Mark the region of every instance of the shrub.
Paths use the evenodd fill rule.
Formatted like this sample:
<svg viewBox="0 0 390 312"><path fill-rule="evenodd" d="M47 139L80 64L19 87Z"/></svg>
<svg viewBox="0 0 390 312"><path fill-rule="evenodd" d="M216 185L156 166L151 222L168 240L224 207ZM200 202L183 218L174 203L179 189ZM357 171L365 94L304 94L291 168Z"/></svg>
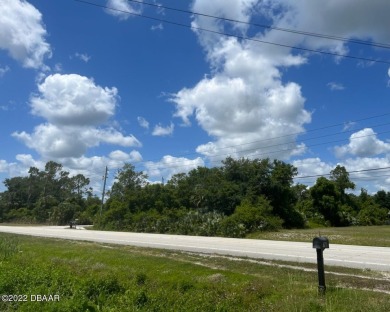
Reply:
<svg viewBox="0 0 390 312"><path fill-rule="evenodd" d="M271 214L272 210L272 206L268 200L261 196L254 201L244 200L241 205L237 206L234 213L223 221L222 220L221 229L222 235L234 237L242 237L251 232L260 231L276 230L282 228L283 220L278 217Z"/></svg>
<svg viewBox="0 0 390 312"><path fill-rule="evenodd" d="M124 289L120 284L116 278L111 277L109 278L101 279L95 280L97 279L89 279L85 282L84 289L86 297L93 300L95 300L100 297L98 296L105 295L111 295L123 292Z"/></svg>
<svg viewBox="0 0 390 312"><path fill-rule="evenodd" d="M386 224L387 216L388 218L388 213L387 209L383 208L382 208L376 204L369 204L364 207L359 213L357 217L358 223L360 225L381 225Z"/></svg>
<svg viewBox="0 0 390 312"><path fill-rule="evenodd" d="M29 223L32 223L34 220L31 210L30 210L26 208L18 208L20 209L15 209L8 212L5 216L5 220L9 222Z"/></svg>

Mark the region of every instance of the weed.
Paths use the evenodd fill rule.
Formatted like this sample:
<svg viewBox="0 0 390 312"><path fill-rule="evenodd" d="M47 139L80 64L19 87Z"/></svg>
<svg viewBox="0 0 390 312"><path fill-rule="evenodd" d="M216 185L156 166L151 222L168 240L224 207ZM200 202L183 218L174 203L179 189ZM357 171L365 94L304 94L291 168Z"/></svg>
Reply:
<svg viewBox="0 0 390 312"><path fill-rule="evenodd" d="M189 281L183 281L179 283L178 288L181 293L184 293L194 288L195 287L193 283Z"/></svg>
<svg viewBox="0 0 390 312"><path fill-rule="evenodd" d="M99 298L99 296L104 295L111 295L122 292L123 288L119 283L117 279L112 277L107 277L109 278L104 278L96 279L94 278L86 280L85 284L83 288L85 289L85 295L90 299Z"/></svg>
<svg viewBox="0 0 390 312"><path fill-rule="evenodd" d="M0 237L0 261L9 259L20 251L19 243L17 239L13 237L6 236L4 237Z"/></svg>
<svg viewBox="0 0 390 312"><path fill-rule="evenodd" d="M137 295L134 302L137 308L141 308L145 306L146 305L148 301L148 297L145 291L143 290L141 290Z"/></svg>
<svg viewBox="0 0 390 312"><path fill-rule="evenodd" d="M136 276L136 284L139 286L143 286L145 283L147 279L147 277L145 273L138 273Z"/></svg>

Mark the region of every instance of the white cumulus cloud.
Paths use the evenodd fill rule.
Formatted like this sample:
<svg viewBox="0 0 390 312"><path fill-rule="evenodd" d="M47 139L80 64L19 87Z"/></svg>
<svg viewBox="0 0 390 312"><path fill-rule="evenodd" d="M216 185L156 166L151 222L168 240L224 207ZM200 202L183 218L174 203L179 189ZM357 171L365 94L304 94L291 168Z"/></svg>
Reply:
<svg viewBox="0 0 390 312"><path fill-rule="evenodd" d="M44 118L48 122L37 125L31 134L24 131L20 132L14 132L13 136L25 143L28 147L34 149L42 156L47 159L52 158L56 159L70 157L81 157L87 152L88 148L98 146L102 143L129 147L142 145L133 135L125 135L113 127L103 125L114 115L117 102L117 88L104 88L95 84L93 80L76 74L67 75L55 74L47 77L38 87L40 93L32 96L30 102L32 113Z"/></svg>
<svg viewBox="0 0 390 312"><path fill-rule="evenodd" d="M0 172L6 172L8 168L8 164L6 160L0 159Z"/></svg>
<svg viewBox="0 0 390 312"><path fill-rule="evenodd" d="M275 51L253 42L239 40L235 38L229 38L203 32L197 32L198 36L207 56L213 76L204 78L191 88L184 88L175 94L171 100L176 106L175 116L181 118L185 125L190 125L192 117L215 140L199 146L196 151L210 157L216 157L222 155L242 156L277 157L286 158L305 149L295 145L296 134L304 131L304 125L311 121L311 115L304 107L305 100L298 84L293 82L283 83L281 67L297 66L305 62L304 57L291 55L288 49ZM243 21L250 21L257 1L242 0L238 1L216 1L196 0L194 4L194 10L205 12ZM226 27L233 27L239 32L247 32L248 25L219 22L201 17L195 17L193 24L199 27L220 31L224 31Z"/></svg>
<svg viewBox="0 0 390 312"><path fill-rule="evenodd" d="M342 37L365 40L369 39L379 42L386 42L390 41L390 35L387 30L390 26L390 21L387 13L390 9L390 2L386 0L358 1L354 0L330 0L323 2L319 6L317 1L307 0L294 1L284 0L265 0L259 7L262 12L272 20L275 27L281 28L294 29L313 33L329 35L342 34ZM346 42L317 37L300 35L289 32L282 32L274 29L267 31L265 38L272 42L283 43L293 45L298 45L313 49L324 50L341 54L346 54L349 50Z"/></svg>
<svg viewBox="0 0 390 312"><path fill-rule="evenodd" d="M206 54L211 74L193 86L184 88L175 93L171 100L175 104L176 110L174 116L182 119L184 125L190 126L194 121L211 136L212 141L198 146L197 151L209 157L216 157L221 155L273 157L285 159L306 151L306 147L295 143L299 133L304 132L306 124L311 123L311 113L305 109L305 99L300 86L295 81L283 81L283 74L286 68L306 65L310 57L316 57L314 53L300 52L291 48L264 44L252 41L223 36L194 29ZM285 0L267 0L263 1L247 0L194 0L192 10L245 22L260 18L267 19L273 28L268 29L251 27L247 24L207 18L203 16L193 16L192 26L220 32L229 32L263 41L324 51L345 55L349 51L348 42L285 32L276 29L284 28L308 31L323 34L343 34L343 37L382 42L390 41L390 20L387 13L390 8L390 2L386 0L360 1L356 6L356 0L339 1L335 0L326 1L319 6L316 1L308 0L293 1ZM345 87L339 83L331 82L328 86L333 90L341 90Z"/></svg>
<svg viewBox="0 0 390 312"><path fill-rule="evenodd" d="M87 151L88 144L82 141L79 135L80 133L76 129L72 128L56 127L58 126L48 123L44 124L41 124L37 126L32 134L26 133L25 131L19 132L14 132L12 135L25 143L28 147L36 150L41 155L49 158L72 157L79 157Z"/></svg>
<svg viewBox="0 0 390 312"><path fill-rule="evenodd" d="M298 168L298 173L297 177L313 176L318 175L322 175L329 174L331 170L335 169L334 168L332 164L327 163L323 161L319 158L305 158L307 159L302 159L296 160L292 162L292 165ZM298 178L296 182L300 182Z"/></svg>
<svg viewBox="0 0 390 312"><path fill-rule="evenodd" d="M127 162L137 162L142 161L142 157L140 153L139 152L134 150L129 153L124 152L120 150L114 150L116 151L112 151L109 155L109 158L113 160L117 160Z"/></svg>
<svg viewBox="0 0 390 312"><path fill-rule="evenodd" d="M110 88L104 88L95 84L93 80L86 77L75 74L64 75L60 74L55 74L47 77L38 87L40 93L31 98L32 113L45 118L50 122L55 124L72 125L98 125L105 121L114 114L115 110L117 91L116 87Z"/></svg>
<svg viewBox="0 0 390 312"><path fill-rule="evenodd" d="M51 57L51 47L46 41L47 32L42 20L42 14L32 5L26 1L22 0L2 0L0 3L0 49L6 50L12 58L22 63L24 67L31 68L44 68L44 57Z"/></svg>
<svg viewBox="0 0 390 312"><path fill-rule="evenodd" d="M355 157L346 159L336 164L324 161L319 158L309 158L297 160L292 162L293 165L298 168L298 175L295 179L295 182L310 186L314 185L318 177L322 175L329 179L329 173L338 165L345 167L349 174L350 180L356 184L355 192L359 193L362 187L371 193L375 193L379 190L390 190L390 178L388 174L388 169L390 166L390 159L387 155L386 157ZM385 168L382 170L377 170L381 168Z"/></svg>
<svg viewBox="0 0 390 312"><path fill-rule="evenodd" d="M142 128L149 129L149 122L143 117L139 116L138 118L137 116L137 120L139 124Z"/></svg>
<svg viewBox="0 0 390 312"><path fill-rule="evenodd" d="M390 143L387 143L378 139L376 133L370 128L366 128L352 134L349 139L349 144L341 146L336 146L335 149L336 156L341 157L348 155L352 155L360 157L365 157L378 155L384 153L390 152Z"/></svg>
<svg viewBox="0 0 390 312"><path fill-rule="evenodd" d="M124 20L128 19L131 15L127 13L132 13L139 14L142 12L142 8L140 4L135 3L131 4L129 1L125 0L108 0L107 3L107 7L111 8L114 10L107 9L106 12L111 15L112 15L120 19L120 20Z"/></svg>
<svg viewBox="0 0 390 312"><path fill-rule="evenodd" d="M160 161L156 162L149 161L145 163L146 171L149 177L159 178L163 177L168 180L175 174L180 173L186 173L193 169L204 166L205 164L202 158L199 157L194 159L190 159L182 157L177 157L166 155Z"/></svg>
<svg viewBox="0 0 390 312"><path fill-rule="evenodd" d="M152 135L157 136L167 136L172 134L174 130L174 125L172 122L170 125L165 127L160 124L156 125L153 130Z"/></svg>

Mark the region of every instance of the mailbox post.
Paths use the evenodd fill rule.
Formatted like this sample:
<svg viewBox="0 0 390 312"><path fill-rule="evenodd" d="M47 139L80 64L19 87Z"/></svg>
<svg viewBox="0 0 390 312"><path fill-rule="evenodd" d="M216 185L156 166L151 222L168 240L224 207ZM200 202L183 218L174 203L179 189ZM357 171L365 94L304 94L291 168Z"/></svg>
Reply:
<svg viewBox="0 0 390 312"><path fill-rule="evenodd" d="M323 251L325 248L329 248L329 241L327 237L325 237L319 236L321 237L315 237L313 240L313 248L315 248L317 253L317 257L318 277L319 283L318 290L320 294L325 294L326 288L325 281L324 264Z"/></svg>
<svg viewBox="0 0 390 312"><path fill-rule="evenodd" d="M70 227L71 229L74 228L75 230L78 222L78 219L74 219L76 220L71 220L70 223Z"/></svg>

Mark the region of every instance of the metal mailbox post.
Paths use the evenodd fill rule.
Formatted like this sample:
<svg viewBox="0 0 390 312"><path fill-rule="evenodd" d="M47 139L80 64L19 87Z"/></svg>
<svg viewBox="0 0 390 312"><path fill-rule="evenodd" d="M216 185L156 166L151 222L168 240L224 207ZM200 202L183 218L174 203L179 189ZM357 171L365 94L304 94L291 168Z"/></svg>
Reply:
<svg viewBox="0 0 390 312"><path fill-rule="evenodd" d="M329 248L329 241L327 237L323 237L321 236L319 237L315 237L313 240L313 248L315 248L317 253L317 257L318 277L319 283L318 290L320 294L325 294L326 289L325 280L324 265L323 250L327 248Z"/></svg>

